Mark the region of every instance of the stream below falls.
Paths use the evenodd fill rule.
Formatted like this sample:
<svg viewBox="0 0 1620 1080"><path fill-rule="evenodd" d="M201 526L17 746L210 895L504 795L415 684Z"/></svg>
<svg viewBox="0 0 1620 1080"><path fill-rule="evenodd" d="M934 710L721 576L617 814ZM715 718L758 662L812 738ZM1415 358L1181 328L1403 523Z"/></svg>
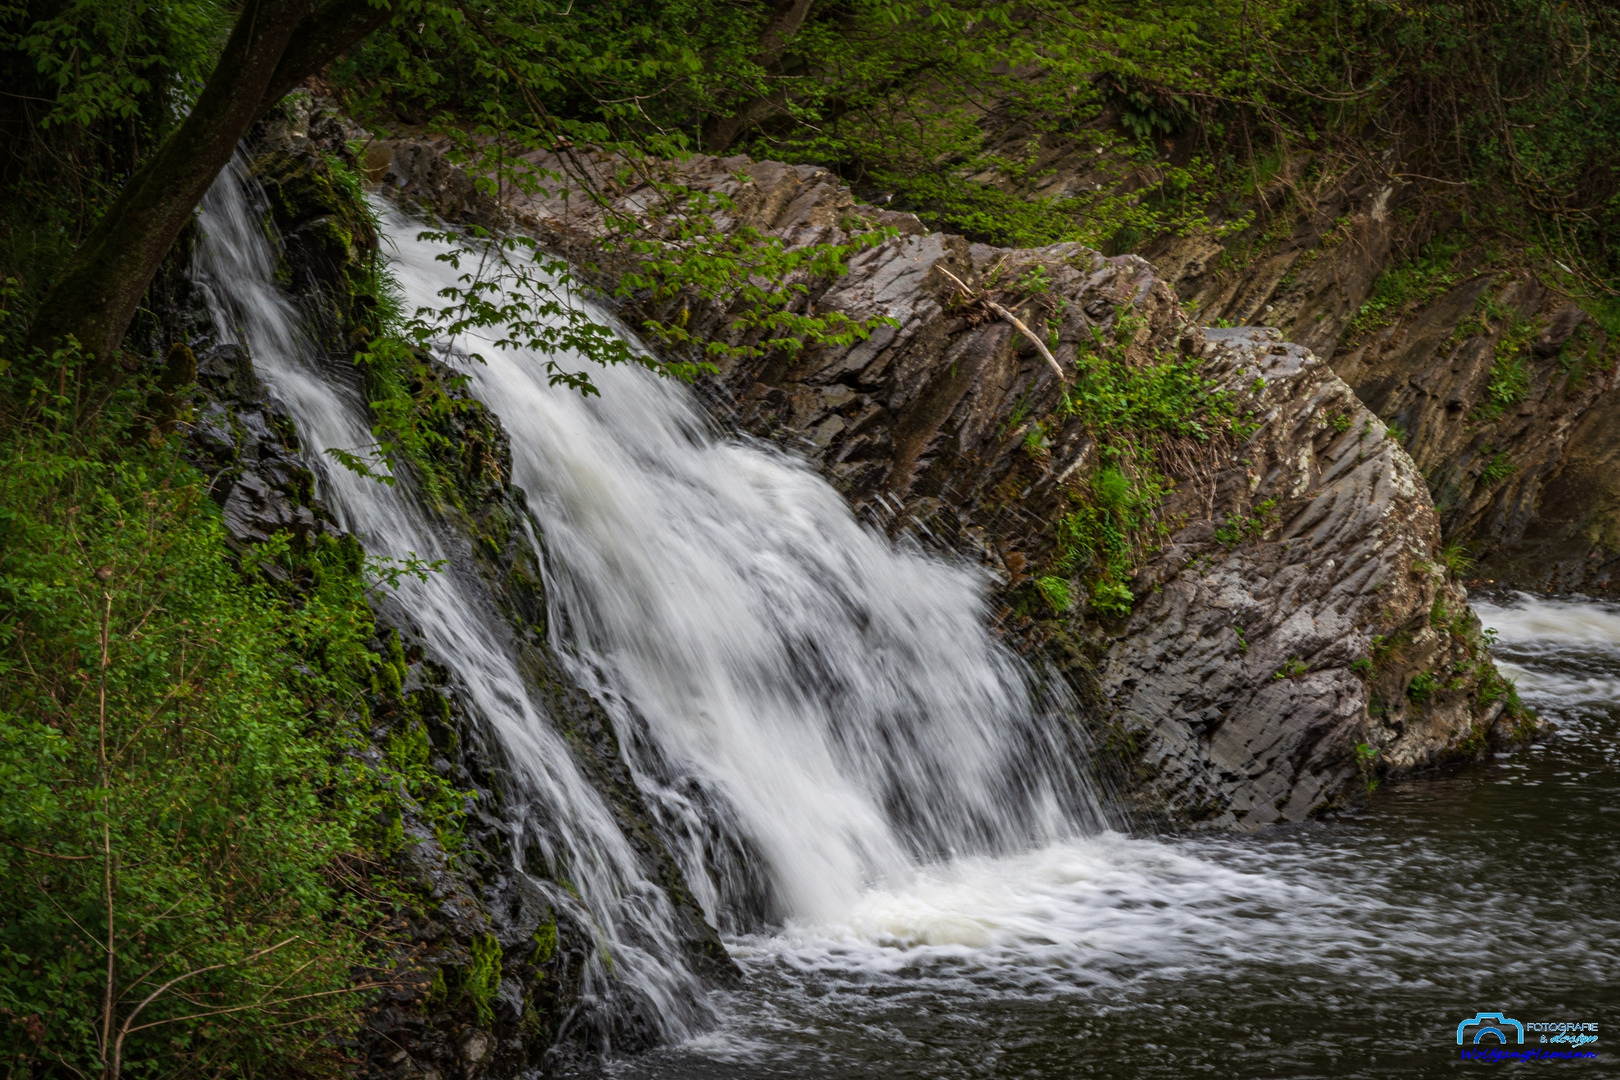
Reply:
<svg viewBox="0 0 1620 1080"><path fill-rule="evenodd" d="M1456 1025L1484 1010L1526 1021L1599 1022L1598 1060L1479 1065L1512 1073L1617 1077L1611 1024L1620 1013L1620 605L1514 594L1474 600L1483 622L1500 633L1494 652L1529 704L1557 723L1554 736L1522 753L1382 787L1365 811L1333 822L1274 828L1258 834L1151 839L1109 834L1052 845L1034 854L953 864L904 892L875 892L840 926L791 926L776 934L731 938L727 943L749 977L746 989L718 996L719 1029L687 1043L611 1067L621 1080L750 1080L769 1077L881 1078L1438 1077L1476 1066L1459 1062Z"/></svg>

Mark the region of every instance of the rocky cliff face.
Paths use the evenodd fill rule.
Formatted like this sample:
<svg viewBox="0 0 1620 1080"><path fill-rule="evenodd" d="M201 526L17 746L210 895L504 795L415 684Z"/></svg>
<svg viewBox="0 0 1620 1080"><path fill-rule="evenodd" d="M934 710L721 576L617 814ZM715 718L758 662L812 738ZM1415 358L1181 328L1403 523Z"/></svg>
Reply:
<svg viewBox="0 0 1620 1080"><path fill-rule="evenodd" d="M1495 726L1498 739L1514 737L1503 721L1506 689L1494 672L1460 584L1437 560L1439 525L1414 463L1324 361L1269 329L1205 330L1207 367L1230 390L1250 394L1262 426L1248 441L1216 464L1205 484L1188 484L1169 498L1164 512L1184 525L1172 533L1137 576L1140 601L1108 653L1103 682L1130 738L1139 742L1149 786L1176 818L1244 828L1297 819L1341 803L1377 773L1398 775L1477 751Z"/></svg>
<svg viewBox="0 0 1620 1080"><path fill-rule="evenodd" d="M1137 808L1172 823L1246 827L1296 820L1352 800L1380 774L1401 774L1517 735L1461 586L1442 564L1438 521L1415 463L1323 361L1269 331L1202 331L1143 259L1107 258L1074 245L1013 252L926 231L914 217L864 206L824 170L743 159L695 158L665 178L731 200L723 220L759 229L792 247L847 240L847 228L891 227L896 236L852 258L847 276L806 282L808 310L895 320L854 345L728 360L702 387L719 414L738 429L779 441L815 462L869 521L983 563L995 579L1004 631L1034 658L1065 672L1090 706L1094 739L1110 753ZM1139 548L1127 605L1100 603L1058 555L1074 508L1094 505L1107 451L1097 430L1064 406L1067 390L1029 335L995 313L998 302L1044 327L1055 361L1066 373L1093 348L1139 370L1193 356L1235 420L1204 438L1160 440L1156 459L1171 481L1153 541ZM603 263L604 206L554 190L547 199L513 195L498 211L580 263ZM468 207L431 146L398 147L390 182L397 193L451 215ZM645 213L655 188L625 179L612 159L574 154L616 212ZM689 304L694 333L739 339L719 305L629 297L622 306L630 320Z"/></svg>
<svg viewBox="0 0 1620 1080"><path fill-rule="evenodd" d="M1181 299L1210 324L1274 327L1327 361L1369 407L1391 425L1422 471L1449 541L1461 542L1478 561L1476 581L1524 588L1602 592L1610 588L1620 561L1620 449L1614 437L1620 353L1603 298L1573 299L1548 283L1557 265L1546 261L1543 274L1494 249L1488 229L1464 223L1445 184L1405 171L1399 139L1362 147L1360 164L1303 153L1274 162L1274 175L1234 204L1232 191L1218 193L1223 208L1253 214L1251 226L1223 237L1206 234L1129 237ZM1092 143L1119 121L1108 109L1080 136L1062 133L1062 124L990 108L979 119L990 149L1029 166L1015 175L993 171L974 178L1022 196L1061 199L1124 181L1125 188L1157 182L1159 166L1093 152ZM1190 133L1157 141L1164 161L1187 165L1196 138Z"/></svg>
<svg viewBox="0 0 1620 1080"><path fill-rule="evenodd" d="M550 879L515 838L530 834L501 743L469 707L467 690L425 648L413 617L383 591L375 601L375 648L384 676L361 706L372 732L371 758L410 752L466 796L461 838L447 850L433 818L408 812L396 824L401 842L386 864L372 868L394 902L395 922L386 928L390 984L351 1050L365 1076L445 1079L518 1075L605 1050L634 1051L654 1042L657 1026L638 1000L582 1002L582 973L599 948L595 930L575 916L566 885ZM536 557L526 540L523 494L510 486L510 450L498 420L465 395L431 357L419 356L398 374L414 397L449 394L459 405L438 415L439 450L433 462L443 535L456 551L454 571L476 578L510 625L507 647L519 658L533 693L567 738L652 877L666 887L682 924L684 962L717 985L736 977L734 968L651 826L616 745L612 724L593 700L566 678L547 646L545 599ZM283 533L298 551L320 543L343 550L357 572L365 553L315 497L315 479L292 420L269 398L244 347L214 342L209 318L178 272L169 274L163 319L170 339L190 341L196 350L197 393L188 425L188 455L206 475L233 543L245 547ZM320 340L334 382L358 382L353 356L375 328L369 280L378 240L358 193L338 172L351 167L342 121L295 97L290 116L257 132L251 169L266 191L268 220L283 240L282 278ZM279 584L295 593L305 583L281 573ZM356 887L370 895L374 883L357 880Z"/></svg>
<svg viewBox="0 0 1620 1080"><path fill-rule="evenodd" d="M1463 543L1480 559L1479 578L1535 589L1607 589L1620 558L1620 484L1609 420L1620 407L1613 392L1619 359L1610 334L1578 303L1548 287L1531 271L1491 266L1482 250L1460 250L1444 268L1415 256L1415 237L1393 242L1411 224L1400 219L1401 204L1419 198L1410 184L1335 188L1328 203L1308 211L1288 202L1248 234L1223 243L1197 238L1166 239L1152 255L1170 269L1177 293L1214 319L1273 324L1326 357L1366 404L1392 425L1423 472L1448 537Z"/></svg>
<svg viewBox="0 0 1620 1080"><path fill-rule="evenodd" d="M1479 561L1477 579L1520 588L1601 591L1609 589L1620 562L1620 452L1614 437L1620 357L1604 305L1563 295L1542 276L1497 254L1445 211L1446 192L1423 177L1402 176L1399 147L1389 147L1374 164L1311 178L1309 157L1284 162L1277 177L1247 201L1254 225L1222 239L1201 235L1149 238L1143 250L1181 299L1211 323L1272 326L1327 360L1373 411L1392 424L1424 475L1448 539L1463 543ZM1006 184L1029 194L1062 197L1121 164L1097 159L1062 137L1043 137L1036 185ZM1030 133L1017 122L992 114L984 119L993 139L1010 146Z"/></svg>

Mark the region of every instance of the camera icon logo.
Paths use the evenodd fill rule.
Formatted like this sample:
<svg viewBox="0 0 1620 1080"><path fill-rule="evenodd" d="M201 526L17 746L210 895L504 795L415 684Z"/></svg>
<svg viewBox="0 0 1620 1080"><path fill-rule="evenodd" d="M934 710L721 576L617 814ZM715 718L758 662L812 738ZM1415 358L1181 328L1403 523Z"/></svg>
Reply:
<svg viewBox="0 0 1620 1080"><path fill-rule="evenodd" d="M1498 1043L1504 1045L1509 1042L1508 1031L1510 1026L1515 1031L1517 1044L1524 1044L1524 1026L1520 1021L1505 1017L1501 1012L1480 1012L1473 1018L1459 1023L1457 1031L1457 1043L1462 1046L1465 1042L1465 1036L1469 1029L1473 1029L1472 1043L1478 1045L1488 1037L1494 1037Z"/></svg>

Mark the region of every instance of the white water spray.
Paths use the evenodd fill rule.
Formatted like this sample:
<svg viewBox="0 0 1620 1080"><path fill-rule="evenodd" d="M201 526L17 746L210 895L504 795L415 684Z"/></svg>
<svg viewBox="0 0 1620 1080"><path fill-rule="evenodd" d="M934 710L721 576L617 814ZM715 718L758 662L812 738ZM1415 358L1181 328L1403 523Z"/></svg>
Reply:
<svg viewBox="0 0 1620 1080"><path fill-rule="evenodd" d="M543 531L555 644L613 715L639 785L660 810L666 837L716 925L735 930L783 917L817 921L844 920L871 887L902 888L927 864L953 856L1013 852L1100 827L1101 817L1082 777L1081 741L1061 693L1051 710L1038 709L1029 672L990 637L982 583L972 572L900 549L856 521L839 494L802 464L767 448L711 435L690 393L637 367L593 371L600 398L547 384L544 357L493 347L492 336L455 342L486 362L462 361L475 393L498 414L512 437L515 474ZM435 258L445 250L396 211L384 211L396 272L411 306L433 307L460 272Z"/></svg>

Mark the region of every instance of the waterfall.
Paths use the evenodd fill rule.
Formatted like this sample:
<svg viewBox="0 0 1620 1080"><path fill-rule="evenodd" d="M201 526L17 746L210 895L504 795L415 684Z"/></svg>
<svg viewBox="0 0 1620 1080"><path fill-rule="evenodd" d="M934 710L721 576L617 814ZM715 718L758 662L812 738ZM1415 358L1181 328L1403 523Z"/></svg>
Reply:
<svg viewBox="0 0 1620 1080"><path fill-rule="evenodd" d="M716 927L739 934L785 923L823 924L851 919L865 899L924 883L942 867L1024 852L1101 829L1102 817L1085 779L1076 705L1060 685L1043 682L991 636L982 574L893 543L856 520L839 494L801 462L775 449L714 433L688 389L635 366L593 371L601 397L547 385L545 358L471 337L442 346L511 435L515 474L538 528L553 647L564 667L608 710L629 768L692 892ZM325 503L373 556L451 560L445 571L402 583L394 600L501 746L513 774L507 798L514 853L538 846L546 865L533 871L572 884L547 893L600 935L603 956L587 967L585 999L605 1011L631 1004L668 1040L695 1032L708 1018L697 981L683 966L675 912L520 676L508 627L476 573L452 558L456 543L424 508L409 475L388 487L333 464L326 450L364 451L374 440L354 373L326 360L275 283L276 252L264 229L262 195L238 158L204 199L194 273L222 340L242 342L271 394L294 419ZM394 270L411 306L432 306L460 272L435 258L445 249L397 211L379 203Z"/></svg>
<svg viewBox="0 0 1620 1080"><path fill-rule="evenodd" d="M714 924L733 933L783 919L822 922L845 918L869 890L904 886L929 864L958 857L1012 853L1101 827L1101 815L1084 779L1074 704L1060 687L1042 684L989 633L984 582L976 571L896 546L856 520L838 492L801 462L762 445L715 435L688 389L633 365L592 371L600 397L548 385L543 356L495 347L491 336L454 342L473 392L500 417L511 437L515 477L542 532L554 647L611 713L632 771L697 897ZM410 306L433 306L461 272L435 257L445 250L399 212L380 205L397 278Z"/></svg>
<svg viewBox="0 0 1620 1080"><path fill-rule="evenodd" d="M512 851L537 843L551 868L566 874L579 897L559 888L548 889L550 903L572 912L599 935L601 948L585 969L582 1000L606 1014L630 1008L644 1016L664 1038L679 1038L708 1022L698 984L681 964L674 912L665 891L649 878L603 800L581 775L567 746L526 689L510 647L510 632L474 573L454 564L422 581L402 579L394 601L420 628L430 653L452 671L460 694L498 737L515 774L509 825L528 832L513 837ZM424 512L407 479L389 487L332 464L326 450L363 451L375 441L352 373L331 368L303 328L303 319L275 284L276 252L266 234L263 198L240 153L209 191L200 208L202 233L193 270L221 340L243 344L272 396L294 419L322 498L344 528L359 537L372 557L447 559L453 548Z"/></svg>

